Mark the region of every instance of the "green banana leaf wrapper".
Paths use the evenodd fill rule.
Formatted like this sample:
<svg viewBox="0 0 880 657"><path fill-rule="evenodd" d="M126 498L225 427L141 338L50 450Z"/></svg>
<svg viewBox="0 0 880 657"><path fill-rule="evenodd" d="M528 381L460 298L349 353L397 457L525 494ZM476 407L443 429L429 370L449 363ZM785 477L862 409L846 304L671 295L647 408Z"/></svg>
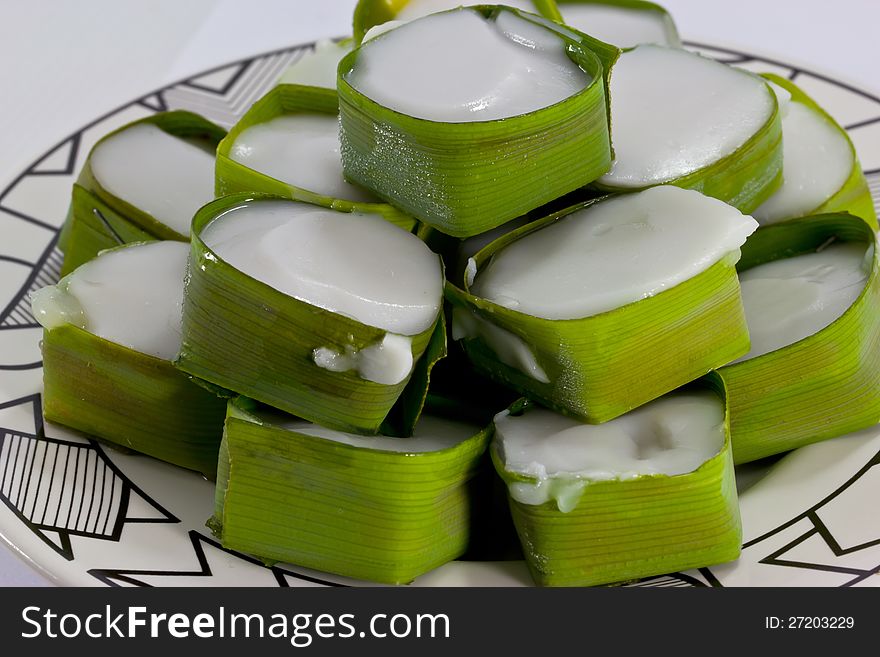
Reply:
<svg viewBox="0 0 880 657"><path fill-rule="evenodd" d="M581 319L555 320L535 317L499 305L470 293L467 279L462 289L447 281L446 297L456 312L468 314L510 332L527 346L548 380L544 381L501 361L482 335L465 336L460 342L477 369L489 377L557 411L594 423L605 422L702 376L748 352L750 345L735 266L740 253L732 251L700 274L658 294L604 313ZM489 244L474 257L478 272L498 252L511 243L597 201L587 201L524 226Z"/></svg>
<svg viewBox="0 0 880 657"><path fill-rule="evenodd" d="M735 207L745 214L749 214L770 197L781 186L783 160L781 119L775 95L768 87L768 91L772 96L774 110L764 125L741 146L731 153L706 166L681 177L661 183L699 191L705 195L719 199ZM619 187L597 181L591 184L596 190L605 193L629 193L652 186L640 187ZM742 70L742 75L753 75Z"/></svg>
<svg viewBox="0 0 880 657"><path fill-rule="evenodd" d="M554 32L565 45L568 54L592 79L586 88L563 101L530 113L494 121L447 123L414 118L378 104L357 91L346 79L346 74L358 63L359 47L340 61L338 82L343 168L346 178L365 187L418 220L454 237L466 237L487 231L591 182L609 168L612 155L608 128L607 75L620 50L537 16L505 7L482 5L472 9L489 18L506 11Z"/></svg>
<svg viewBox="0 0 880 657"><path fill-rule="evenodd" d="M189 273L184 300L181 350L174 365L193 376L329 428L358 433L375 433L382 428L392 435L410 435L424 402L431 368L446 352L445 327L441 311L434 326L411 338L414 368L408 379L394 385L385 385L363 379L353 372L336 372L321 368L313 362L313 351L320 347L353 347L356 351L380 341L387 332L293 298L230 266L209 249L200 238L201 231L219 214L244 204L284 200L276 196L241 193L221 198L201 208L194 218Z"/></svg>
<svg viewBox="0 0 880 657"><path fill-rule="evenodd" d="M878 229L878 222L871 194L854 146L848 134L827 112L790 80L770 73L761 76L791 93L792 101L800 103L820 114L829 124L835 127L846 140L853 158L853 165L849 177L838 191L818 207L803 214L808 215L845 212L862 218L874 229Z"/></svg>
<svg viewBox="0 0 880 657"><path fill-rule="evenodd" d="M156 240L169 240L188 241L190 236L181 234L156 219L148 213L115 196L102 187L92 173L89 156L85 162L73 189L71 204L59 240L59 246L65 256L61 272L63 276L93 258L102 250L137 241ZM93 150L106 139L135 125L142 124L151 124L174 136L203 143L213 151L226 134L225 130L196 114L180 110L159 113L127 124L109 133L97 142Z"/></svg>
<svg viewBox="0 0 880 657"><path fill-rule="evenodd" d="M522 504L509 496L509 504L530 572L538 586L588 586L618 583L731 561L740 555L742 535L729 433L725 422L725 441L721 451L692 472L679 475L647 475L625 480L585 481L575 506L568 512L560 511L554 499L539 505ZM506 471L494 444L490 452L497 471L506 483L538 483L533 477ZM711 374L705 382L723 397L723 384ZM510 408L513 414L529 412L530 402L522 400Z"/></svg>
<svg viewBox="0 0 880 657"><path fill-rule="evenodd" d="M767 262L812 252L833 240L875 244L871 272L861 294L851 307L832 324L811 336L767 354L719 368L718 373L727 387L733 455L736 463L744 463L871 426L880 421L880 264L873 230L861 219L844 213L809 216L762 227L751 236L742 250L741 271Z"/></svg>
<svg viewBox="0 0 880 657"><path fill-rule="evenodd" d="M644 0L537 0L535 3L541 14L551 19L565 24L562 13L566 5L596 5L647 12L653 12L659 15L664 24L664 30L668 45L672 47L681 47L681 41L673 18L665 8L655 3Z"/></svg>
<svg viewBox="0 0 880 657"><path fill-rule="evenodd" d="M338 116L338 97L334 90L293 84L283 84L275 87L253 105L219 144L217 149L216 182L215 192L218 197L244 192L265 193L311 203L347 212L358 211L378 214L407 230L413 230L417 223L413 218L384 203L364 203L332 198L279 180L233 160L230 155L235 142L244 130L281 116L305 113Z"/></svg>
<svg viewBox="0 0 880 657"><path fill-rule="evenodd" d="M212 479L215 475L225 412L225 401L192 381L168 361L127 348L94 335L72 324L44 330L42 344L44 393L43 412L46 419L93 435L101 439L182 467L197 471Z"/></svg>
<svg viewBox="0 0 880 657"><path fill-rule="evenodd" d="M410 0L359 0L355 8L353 16L353 37L356 44L361 44L364 36L369 29L395 19L398 13L408 4Z"/></svg>
<svg viewBox="0 0 880 657"><path fill-rule="evenodd" d="M339 575L392 584L404 583L463 554L468 547L473 497L470 487L480 465L491 434L485 429L455 446L436 452L402 453L359 447L307 435L264 422L251 413L251 400L236 399L229 403L218 472L215 514L208 524L226 547Z"/></svg>

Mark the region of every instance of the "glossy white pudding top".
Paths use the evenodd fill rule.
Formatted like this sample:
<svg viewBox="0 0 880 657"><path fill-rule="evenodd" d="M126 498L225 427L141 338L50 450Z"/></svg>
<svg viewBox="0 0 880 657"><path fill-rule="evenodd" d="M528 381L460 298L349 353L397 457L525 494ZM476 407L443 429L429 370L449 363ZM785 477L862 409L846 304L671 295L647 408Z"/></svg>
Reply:
<svg viewBox="0 0 880 657"><path fill-rule="evenodd" d="M643 44L655 44L679 47L680 45L670 18L661 12L609 5L586 3L559 3L559 8L565 24L607 43L613 44L621 48L628 48Z"/></svg>
<svg viewBox="0 0 880 657"><path fill-rule="evenodd" d="M32 294L32 307L36 318L48 330L69 323L77 325L95 335L134 350L166 360L173 360L177 355L181 342L181 323L185 270L190 248L188 243L174 241L162 241L134 245L106 252L79 267L56 285L44 288Z"/></svg>
<svg viewBox="0 0 880 657"><path fill-rule="evenodd" d="M743 145L768 122L776 106L775 97L763 80L751 74L680 49L651 45L644 45L623 53L613 68L610 82L612 143L615 150L615 158L610 171L599 179L599 183L621 187L640 187L671 181L705 167L731 154Z"/></svg>
<svg viewBox="0 0 880 657"><path fill-rule="evenodd" d="M353 69L344 76L352 86L379 104L410 116L440 122L471 122L493 120L525 114L557 103L587 88L591 78L566 55L563 41L551 30L523 19L510 12L503 11L492 21L472 10L462 9L421 18L393 29L365 43L359 51Z"/></svg>
<svg viewBox="0 0 880 657"><path fill-rule="evenodd" d="M192 218L199 208L214 199L214 154L186 140L174 136L151 124L138 124L109 137L95 148L90 157L90 165L95 179L110 193L151 216L183 236L189 236Z"/></svg>
<svg viewBox="0 0 880 657"><path fill-rule="evenodd" d="M719 397L709 391L671 393L604 424L591 425L537 406L516 417L503 411L495 419L495 445L506 471L528 476L536 481L511 483L508 487L514 499L527 504L541 504L554 498L562 511L572 510L585 485L591 482L609 480L626 480L648 475L678 475L691 472L719 453L724 443L724 406Z"/></svg>
<svg viewBox="0 0 880 657"><path fill-rule="evenodd" d="M519 239L497 253L477 274L470 292L500 305L534 316L557 320L588 317L655 295L703 272L727 254L738 249L757 227L757 222L727 204L694 191L667 185L598 202Z"/></svg>
<svg viewBox="0 0 880 657"><path fill-rule="evenodd" d="M799 102L791 101L782 120L783 138L783 185L752 214L763 225L808 214L815 210L842 188L851 173L854 162L852 150L845 136L827 119L818 112Z"/></svg>
<svg viewBox="0 0 880 657"><path fill-rule="evenodd" d="M303 203L280 201L257 201L234 208L218 216L201 232L201 240L219 257L240 271L288 295L315 306L350 317L364 324L402 335L415 335L427 329L435 322L441 304L443 280L439 258L417 237L373 214L339 212Z"/></svg>
<svg viewBox="0 0 880 657"><path fill-rule="evenodd" d="M859 296L864 288L873 260L873 248L860 243L842 243L829 246L819 252L778 260L751 268L740 274L741 291L751 342L751 351L739 360L747 360L789 345L818 332L842 316Z"/></svg>
<svg viewBox="0 0 880 657"><path fill-rule="evenodd" d="M343 178L340 154L338 117L329 115L313 113L304 113L277 117L269 121L249 127L239 134L230 151L231 159L257 171L294 186L328 197L361 202L379 202L376 198L366 190L346 182Z"/></svg>

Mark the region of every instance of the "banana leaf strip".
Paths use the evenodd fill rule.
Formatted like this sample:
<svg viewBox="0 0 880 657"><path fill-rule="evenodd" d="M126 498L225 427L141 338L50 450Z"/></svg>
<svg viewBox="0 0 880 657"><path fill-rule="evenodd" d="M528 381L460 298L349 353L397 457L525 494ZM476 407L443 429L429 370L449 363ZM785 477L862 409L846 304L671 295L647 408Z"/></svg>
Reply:
<svg viewBox="0 0 880 657"><path fill-rule="evenodd" d="M68 218L63 227L59 242L64 241L64 259L61 271L62 277L92 259L101 251L129 243L151 241L157 238L114 210L100 199L96 194L74 182Z"/></svg>
<svg viewBox="0 0 880 657"><path fill-rule="evenodd" d="M339 575L392 584L404 583L464 553L468 546L471 526L472 484L489 441L489 430L479 431L459 444L439 451L414 453L383 451L311 436L276 425L258 416L252 401L238 398L229 404L218 473L214 516L208 523L226 547Z"/></svg>
<svg viewBox="0 0 880 657"><path fill-rule="evenodd" d="M772 352L720 368L718 372L727 388L733 455L736 463L744 463L875 425L880 421L880 261L873 230L861 219L844 213L809 216L762 227L745 243L738 269L744 271L764 263L812 252L833 241L858 242L874 246L871 272L861 294L851 307L831 325L808 337Z"/></svg>
<svg viewBox="0 0 880 657"><path fill-rule="evenodd" d="M643 475L625 479L580 482L582 489L573 509L562 513L553 499L541 504L525 504L509 496L511 512L530 571L536 583L542 586L588 586L617 583L731 561L740 555L742 535L729 433L725 426L725 440L721 451L692 472L679 475ZM489 450L497 471L507 485L539 483L536 478L507 470L494 442ZM714 374L701 381L723 397L723 384ZM522 400L510 408L511 414L528 413L534 403Z"/></svg>
<svg viewBox="0 0 880 657"><path fill-rule="evenodd" d="M71 324L44 331L42 343L44 392L43 397L43 412L46 419L90 434L107 441L214 478L223 424L225 401L192 382L169 362L108 341Z"/></svg>

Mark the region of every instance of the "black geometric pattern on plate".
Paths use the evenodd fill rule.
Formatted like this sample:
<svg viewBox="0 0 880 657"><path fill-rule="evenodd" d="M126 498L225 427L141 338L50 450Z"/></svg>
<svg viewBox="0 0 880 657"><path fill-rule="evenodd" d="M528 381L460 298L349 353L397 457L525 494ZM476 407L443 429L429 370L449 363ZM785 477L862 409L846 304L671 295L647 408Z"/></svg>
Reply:
<svg viewBox="0 0 880 657"><path fill-rule="evenodd" d="M654 588L710 587L718 587L723 586L708 568L700 568L699 570L686 573L679 572L666 575L645 578L625 586L629 587Z"/></svg>
<svg viewBox="0 0 880 657"><path fill-rule="evenodd" d="M136 570L114 569L92 569L87 572L100 582L113 587L131 586L136 587L153 587L151 580L166 581L168 586L175 586L174 579L205 578L212 578L218 575L212 567L208 552L213 552L225 559L234 558L264 569L270 573L278 587L291 587L291 580L301 585L306 585L330 587L339 587L345 585L322 578L292 571L283 566L267 565L262 561L254 557L222 547L219 542L191 529L188 534L197 561L197 569L184 569L178 570L158 569L154 570L146 569ZM220 581L211 583L218 586L229 585L233 583Z"/></svg>
<svg viewBox="0 0 880 657"><path fill-rule="evenodd" d="M0 260L8 266L18 266L28 272L18 292L0 308L0 336L5 331L20 331L35 330L38 336L40 327L31 311L29 296L34 290L58 282L63 256L56 246L57 236L53 236L43 252L34 263L12 256L0 255ZM0 361L0 371L27 370L39 369L42 365L41 359L30 362L3 362L7 359L3 358ZM36 350L33 356L25 356L25 361L37 356ZM17 352L15 356L23 356ZM0 304L5 303L0 299Z"/></svg>
<svg viewBox="0 0 880 657"><path fill-rule="evenodd" d="M82 133L78 133L56 146L28 169L27 175L69 176L76 172Z"/></svg>
<svg viewBox="0 0 880 657"><path fill-rule="evenodd" d="M32 268L32 272L27 279L20 293L7 304L0 312L0 329L35 328L40 326L32 315L29 299L30 294L39 288L58 282L64 255L56 248L56 239L52 239L47 248L38 261L34 263L18 260L19 264L27 265ZM11 261L10 257L0 255L0 259Z"/></svg>
<svg viewBox="0 0 880 657"><path fill-rule="evenodd" d="M225 127L231 127L254 102L273 86L284 70L305 53L306 48L300 47L270 53L261 57L237 62L190 79L141 100L140 104L148 108L163 107L167 109L185 109L196 112Z"/></svg>
<svg viewBox="0 0 880 657"><path fill-rule="evenodd" d="M811 508L772 530L746 543L742 549L750 550L791 528L795 535L789 541L758 561L762 564L845 575L841 587L855 586L880 572L880 518L876 512L878 483L880 483L880 451L856 473L836 490ZM856 511L865 520L856 526L842 521L846 514ZM806 545L810 544L809 554L802 554Z"/></svg>
<svg viewBox="0 0 880 657"><path fill-rule="evenodd" d="M46 436L41 411L40 394L1 404L0 409L30 404L33 408L35 431L31 433L15 429L0 427L0 500L40 539L68 561L75 559L70 538L74 536L92 539L119 542L124 525L131 523L178 523L178 519L127 478L107 456L97 441L90 439L79 441L58 439ZM129 517L128 510L133 495L139 496L160 515L155 518Z"/></svg>

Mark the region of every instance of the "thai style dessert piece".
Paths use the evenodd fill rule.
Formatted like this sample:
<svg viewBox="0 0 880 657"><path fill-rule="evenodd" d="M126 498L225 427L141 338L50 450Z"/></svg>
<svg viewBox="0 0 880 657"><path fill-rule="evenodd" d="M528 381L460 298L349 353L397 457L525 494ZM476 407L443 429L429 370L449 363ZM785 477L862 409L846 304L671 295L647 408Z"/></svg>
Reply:
<svg viewBox="0 0 880 657"><path fill-rule="evenodd" d="M511 510L527 562L535 582L543 586L582 586L615 583L734 560L740 554L741 528L724 402L714 391L695 388L674 392L599 426L586 424L522 400L497 416L491 454L498 472L507 484Z"/></svg>
<svg viewBox="0 0 880 657"><path fill-rule="evenodd" d="M567 25L601 40L615 45L621 48L629 48L643 44L653 44L674 47L681 47L681 42L673 19L663 7L654 3L638 0L558 0L548 3L555 6L560 15L559 20Z"/></svg>
<svg viewBox="0 0 880 657"><path fill-rule="evenodd" d="M334 114L304 113L281 116L243 130L234 141L230 153L231 159L253 169L294 186L312 190L321 195L359 202L370 202L375 200L369 193L344 181L339 153L338 128L338 118Z"/></svg>
<svg viewBox="0 0 880 657"><path fill-rule="evenodd" d="M491 377L552 408L594 423L607 421L703 375L749 351L749 342L735 268L742 245L758 224L729 205L690 190L661 186L638 193L586 202L524 226L491 243L471 260L462 289L448 282L447 297L453 306L453 333L477 368Z"/></svg>
<svg viewBox="0 0 880 657"><path fill-rule="evenodd" d="M766 78L777 93L782 115L783 145L783 185L751 214L763 225L807 215L836 212L847 212L861 217L873 228L877 229L877 220L872 198L854 147L845 130L829 115L791 81L771 74L765 74Z"/></svg>
<svg viewBox="0 0 880 657"><path fill-rule="evenodd" d="M214 477L226 403L173 367L181 341L181 307L189 245L175 240L132 244L106 251L65 277L57 284L37 290L32 296L32 312L45 329L42 343L44 383L43 410L46 420L63 424L110 442Z"/></svg>
<svg viewBox="0 0 880 657"><path fill-rule="evenodd" d="M349 183L343 178L339 140L338 102L334 91L297 85L278 85L255 103L220 143L217 150L216 185L219 196L242 192L257 192L277 195L347 211L356 211L380 214L393 223L410 230L415 228L415 220L381 201L364 188Z"/></svg>
<svg viewBox="0 0 880 657"><path fill-rule="evenodd" d="M242 194L221 198L202 209L195 219L192 253L183 314L183 343L177 365L191 375L326 426L361 433L376 433L411 379L418 390L412 396L414 422L424 398L428 369L445 351L445 331L441 316L443 273L440 259L415 236L375 214L340 211L300 202Z"/></svg>
<svg viewBox="0 0 880 657"><path fill-rule="evenodd" d="M534 15L503 7L481 7L453 10L414 20L371 39L341 60L339 84L343 172L347 180L361 184L396 207L444 233L460 238L482 233L591 182L608 169L611 158L607 119L606 76L619 50Z"/></svg>
<svg viewBox="0 0 880 657"><path fill-rule="evenodd" d="M880 288L875 233L862 219L842 213L810 216L761 227L746 243L739 266L742 294L753 347L747 355L718 371L727 389L734 460L743 463L871 426L880 421L880 314Z"/></svg>
<svg viewBox="0 0 880 657"><path fill-rule="evenodd" d="M422 416L411 438L367 437L334 431L241 399L229 403L218 474L215 515L209 523L225 547L328 572L384 583L404 583L463 554L469 545L473 506L481 504L471 490L491 433L485 428L428 413Z"/></svg>
<svg viewBox="0 0 880 657"><path fill-rule="evenodd" d="M124 126L101 139L92 149L73 188L72 203L58 244L66 255L62 273L67 273L91 259L101 250L132 242L158 239L188 241L190 232L190 224L197 209L214 198L214 150L226 131L199 116L183 110L156 114Z"/></svg>
<svg viewBox="0 0 880 657"><path fill-rule="evenodd" d="M607 192L630 192L660 184L669 184L692 189L727 202L747 214L765 201L781 184L782 154L781 123L775 95L763 79L753 74L680 49L651 45L643 45L624 52L614 66L610 87L612 135L614 161L610 169L593 184L597 189Z"/></svg>

